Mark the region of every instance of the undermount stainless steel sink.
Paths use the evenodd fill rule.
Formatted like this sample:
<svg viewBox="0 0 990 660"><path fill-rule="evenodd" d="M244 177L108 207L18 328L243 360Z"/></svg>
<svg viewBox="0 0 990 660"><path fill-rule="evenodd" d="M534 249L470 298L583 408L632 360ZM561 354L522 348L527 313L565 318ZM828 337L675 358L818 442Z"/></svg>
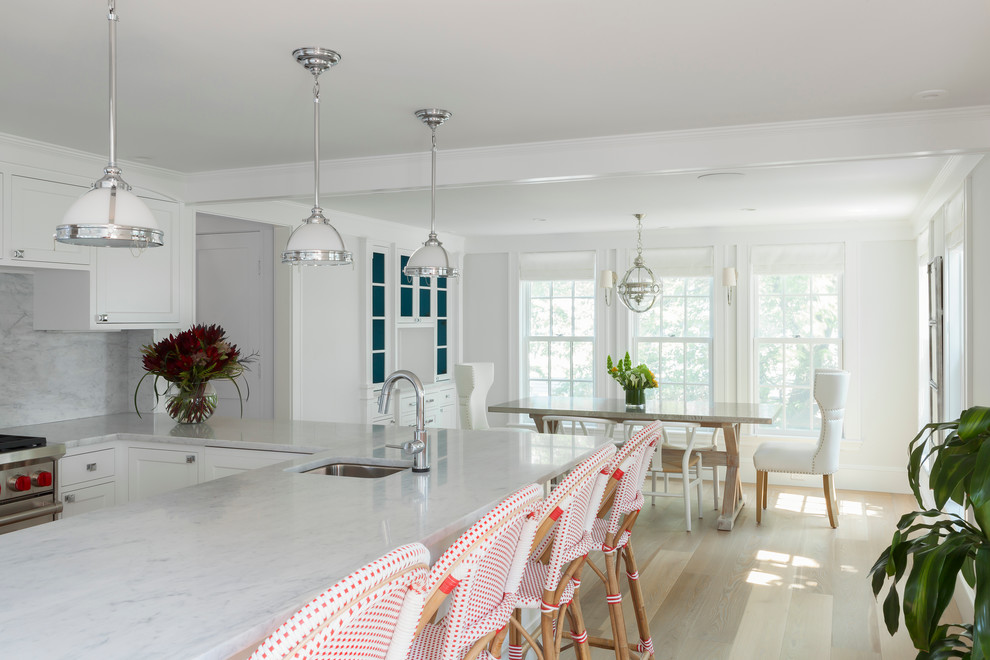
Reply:
<svg viewBox="0 0 990 660"><path fill-rule="evenodd" d="M306 474L311 474L372 479L385 477L409 469L409 466L401 466L357 463L349 462L335 462L302 472Z"/></svg>

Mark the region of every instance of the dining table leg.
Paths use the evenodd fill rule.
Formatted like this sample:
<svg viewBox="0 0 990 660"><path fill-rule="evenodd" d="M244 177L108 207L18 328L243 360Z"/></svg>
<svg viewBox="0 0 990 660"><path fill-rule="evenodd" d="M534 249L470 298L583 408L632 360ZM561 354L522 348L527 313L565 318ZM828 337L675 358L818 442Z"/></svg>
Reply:
<svg viewBox="0 0 990 660"><path fill-rule="evenodd" d="M717 525L718 530L731 531L735 521L745 502L742 491L739 469L740 460L739 449L739 436L740 424L735 423L721 425L725 442L726 470L722 504L721 510Z"/></svg>

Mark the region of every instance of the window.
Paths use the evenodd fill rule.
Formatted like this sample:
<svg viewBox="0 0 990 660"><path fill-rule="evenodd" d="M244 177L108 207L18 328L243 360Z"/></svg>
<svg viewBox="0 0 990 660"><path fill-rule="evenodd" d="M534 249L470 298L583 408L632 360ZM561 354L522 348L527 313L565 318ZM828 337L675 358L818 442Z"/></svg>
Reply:
<svg viewBox="0 0 990 660"><path fill-rule="evenodd" d="M838 368L842 365L841 299L843 250L841 245L777 246L753 249L755 305L755 377L759 403L780 404L780 412L772 429L783 432L811 435L821 426L813 396L813 370L820 368Z"/></svg>
<svg viewBox="0 0 990 660"><path fill-rule="evenodd" d="M594 281L554 280L524 282L524 291L527 326L525 330L526 382L527 396L594 396Z"/></svg>
<svg viewBox="0 0 990 660"><path fill-rule="evenodd" d="M595 375L595 311L594 252L572 253L528 253L520 255L520 271L522 307L522 396L593 396Z"/></svg>
<svg viewBox="0 0 990 660"><path fill-rule="evenodd" d="M633 328L635 362L645 363L657 376L661 401L679 403L699 401L713 402L712 371L713 322L712 308L713 292L712 248L696 248L687 250L650 250L643 256L662 283L662 293L650 311L634 315Z"/></svg>

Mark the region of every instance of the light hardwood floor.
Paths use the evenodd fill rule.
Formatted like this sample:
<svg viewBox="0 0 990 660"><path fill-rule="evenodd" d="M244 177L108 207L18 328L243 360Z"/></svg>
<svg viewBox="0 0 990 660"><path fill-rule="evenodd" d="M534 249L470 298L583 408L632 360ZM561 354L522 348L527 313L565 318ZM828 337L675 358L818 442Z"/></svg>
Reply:
<svg viewBox="0 0 990 660"><path fill-rule="evenodd" d="M895 638L888 635L868 580L868 571L891 538L898 517L916 507L912 496L838 490L839 528L829 528L822 489L771 486L761 527L755 524L755 484L744 485L747 501L731 533L716 530L717 517L707 487L704 520L694 520L692 533L684 532L683 501L677 498L658 498L654 506L648 499L635 527L633 538L657 659L704 659L899 660L914 658L916 653L902 625ZM591 635L611 636L602 589L592 571L585 569L580 601ZM628 598L624 598L628 635L635 640L635 623ZM592 649L593 660L614 658L612 651ZM955 606L950 606L946 620L959 620Z"/></svg>

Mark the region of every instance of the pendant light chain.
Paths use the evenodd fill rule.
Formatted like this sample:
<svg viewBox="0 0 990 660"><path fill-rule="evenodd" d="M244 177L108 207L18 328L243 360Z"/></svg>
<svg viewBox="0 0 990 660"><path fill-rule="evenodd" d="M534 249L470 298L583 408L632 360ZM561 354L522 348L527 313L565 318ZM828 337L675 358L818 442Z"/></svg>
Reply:
<svg viewBox="0 0 990 660"><path fill-rule="evenodd" d="M637 256L638 260L642 260L642 226L641 220L642 218L642 214L637 214Z"/></svg>

